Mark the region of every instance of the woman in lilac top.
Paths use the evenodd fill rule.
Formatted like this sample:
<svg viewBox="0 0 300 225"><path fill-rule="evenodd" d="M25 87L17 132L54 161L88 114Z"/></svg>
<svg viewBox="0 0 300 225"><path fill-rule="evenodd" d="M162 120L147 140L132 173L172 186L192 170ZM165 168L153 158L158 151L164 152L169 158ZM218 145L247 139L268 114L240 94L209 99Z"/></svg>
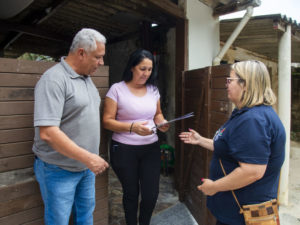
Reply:
<svg viewBox="0 0 300 225"><path fill-rule="evenodd" d="M137 50L131 54L123 75L123 81L114 84L107 93L105 101L103 120L103 126L107 129L113 131L112 140L110 150L110 159L112 167L121 182L123 190L123 204L125 215L127 225L137 225L137 219L138 203L139 205L139 224L144 225L150 224L151 216L157 200L159 189L160 163L160 148L158 142L158 138L154 129L155 125L166 122L162 113L160 103L160 93L155 85L157 77L153 54L146 50ZM163 132L167 131L169 127L167 124L158 129ZM139 194L141 194L141 198L140 205L139 203Z"/></svg>

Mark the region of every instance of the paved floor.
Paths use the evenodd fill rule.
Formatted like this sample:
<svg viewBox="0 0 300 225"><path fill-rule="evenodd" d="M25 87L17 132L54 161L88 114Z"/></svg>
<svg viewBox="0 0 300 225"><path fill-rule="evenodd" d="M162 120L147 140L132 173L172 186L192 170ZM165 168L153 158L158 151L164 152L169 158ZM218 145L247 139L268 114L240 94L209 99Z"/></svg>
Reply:
<svg viewBox="0 0 300 225"><path fill-rule="evenodd" d="M198 225L198 224L185 205L184 203L178 202L178 203L156 214L152 217L151 224L149 225Z"/></svg>
<svg viewBox="0 0 300 225"><path fill-rule="evenodd" d="M126 225L124 218L124 213L122 205L122 190L121 185L115 174L111 168L109 170L109 225ZM175 191L174 186L173 179L172 175L168 176L161 174L160 181L160 191L156 206L154 210L153 217L161 212L163 212L167 209L179 203L178 198L177 191ZM176 208L177 210L182 209L182 207ZM178 225L184 225L183 223ZM164 223L160 225L165 225ZM175 223L171 225L176 225ZM159 224L154 224L157 225Z"/></svg>
<svg viewBox="0 0 300 225"><path fill-rule="evenodd" d="M280 206L279 211L281 223L283 225L300 225L300 142L293 142L292 140L291 144L290 153L290 160L289 181L289 202L287 206Z"/></svg>

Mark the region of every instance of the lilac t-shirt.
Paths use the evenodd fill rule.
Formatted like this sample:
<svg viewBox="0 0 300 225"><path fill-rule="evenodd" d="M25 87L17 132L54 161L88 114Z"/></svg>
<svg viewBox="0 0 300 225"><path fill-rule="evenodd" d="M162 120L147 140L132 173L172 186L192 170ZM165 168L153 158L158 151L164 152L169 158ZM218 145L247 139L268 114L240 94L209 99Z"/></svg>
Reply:
<svg viewBox="0 0 300 225"><path fill-rule="evenodd" d="M151 85L147 85L147 92L144 96L140 97L133 95L123 80L121 82L113 84L109 90L106 96L114 100L117 104L117 109L116 120L122 122L129 122L127 123L142 121L148 121L148 124L144 125L151 129L155 124L153 120L157 110L157 103L160 97L159 91L156 86ZM137 134L133 132L132 133L126 132L114 132L112 138L112 139L116 141L124 144L135 145L141 145L150 144L156 142L158 139L157 135L153 133L152 135L142 136Z"/></svg>

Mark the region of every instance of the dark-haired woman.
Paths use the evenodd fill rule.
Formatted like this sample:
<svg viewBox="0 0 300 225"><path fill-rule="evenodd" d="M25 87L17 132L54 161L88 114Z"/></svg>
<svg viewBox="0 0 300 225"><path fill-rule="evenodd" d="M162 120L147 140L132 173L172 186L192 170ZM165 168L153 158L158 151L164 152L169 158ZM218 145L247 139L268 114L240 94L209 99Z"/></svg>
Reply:
<svg viewBox="0 0 300 225"><path fill-rule="evenodd" d="M149 51L143 50L138 50L132 53L123 74L123 78L121 82L112 85L106 96L103 117L103 126L107 129L113 131L110 152L110 159L112 167L121 182L123 190L123 204L126 222L127 225L137 225L137 213L139 205L139 225L146 225L150 224L151 215L155 206L159 191L160 163L160 149L156 132L152 128L159 124L166 122L162 113L160 103L160 94L155 84L157 77L153 55ZM168 125L164 125L158 129L164 133L169 129ZM139 203L139 194L141 194L141 198L140 205Z"/></svg>

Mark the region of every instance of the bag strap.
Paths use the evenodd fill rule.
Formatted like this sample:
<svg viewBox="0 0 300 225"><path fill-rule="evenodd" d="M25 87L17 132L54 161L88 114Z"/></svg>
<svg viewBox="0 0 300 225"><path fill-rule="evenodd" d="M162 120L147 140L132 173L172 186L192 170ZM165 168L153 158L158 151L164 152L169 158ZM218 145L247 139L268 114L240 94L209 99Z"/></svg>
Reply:
<svg viewBox="0 0 300 225"><path fill-rule="evenodd" d="M235 194L233 190L231 190L233 196L237 204L240 209L240 214L244 213L243 212L243 210ZM219 159L219 162L221 166L223 172L225 176L227 175L222 163L221 159Z"/></svg>

